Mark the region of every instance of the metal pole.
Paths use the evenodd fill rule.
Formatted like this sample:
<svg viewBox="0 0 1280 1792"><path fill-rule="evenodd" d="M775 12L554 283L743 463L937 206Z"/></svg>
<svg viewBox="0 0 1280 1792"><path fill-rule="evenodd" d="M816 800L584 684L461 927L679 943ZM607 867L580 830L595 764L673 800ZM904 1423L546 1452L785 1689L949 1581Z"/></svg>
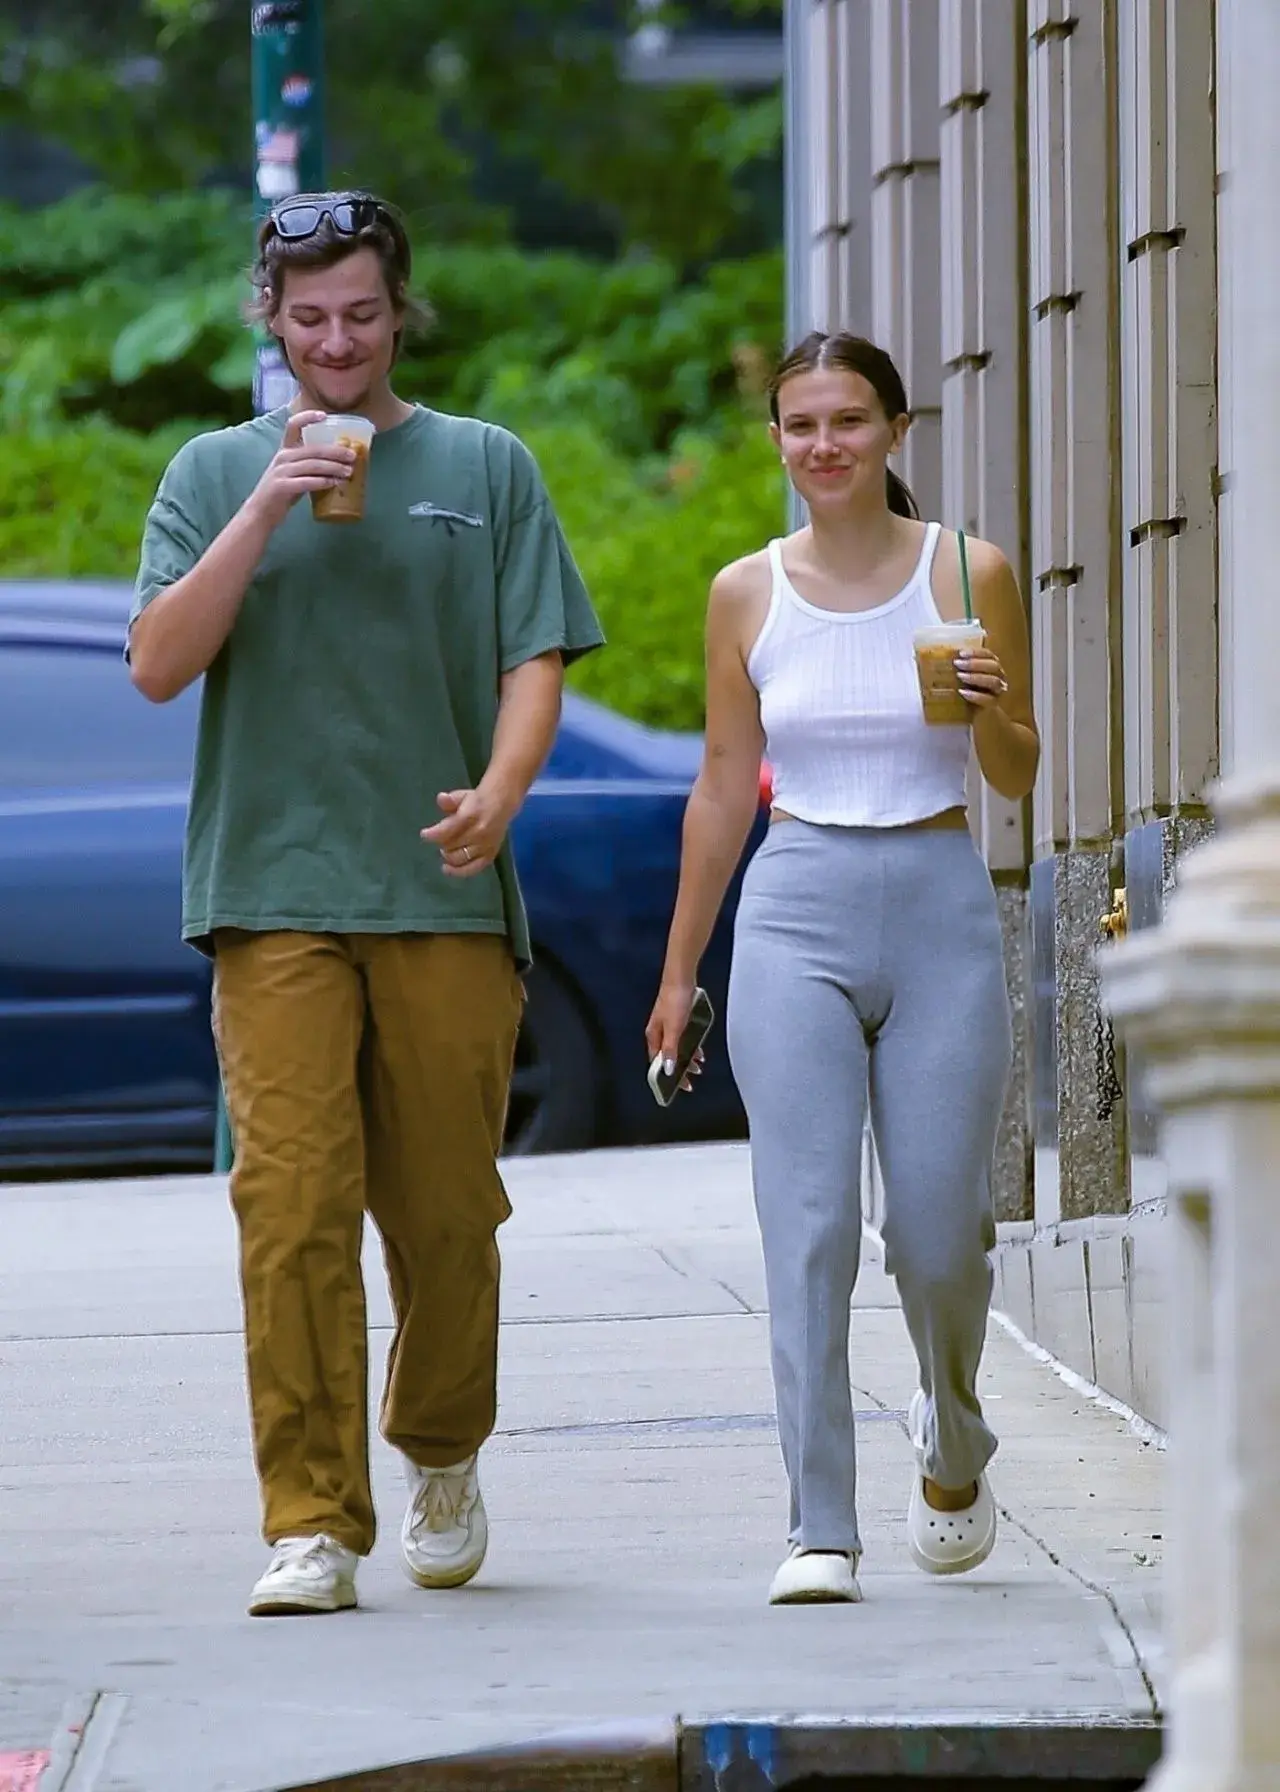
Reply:
<svg viewBox="0 0 1280 1792"><path fill-rule="evenodd" d="M295 192L323 190L325 181L324 82L322 0L255 0L251 7L251 74L254 126L255 226L272 206ZM290 402L297 386L274 337L262 331L258 339L253 394L254 412L260 415ZM214 1168L217 1173L229 1172L234 1158L234 1142L220 1085L216 1118Z"/></svg>
<svg viewBox="0 0 1280 1792"><path fill-rule="evenodd" d="M251 50L255 153L255 222L260 222L272 205L296 192L322 190L325 180L325 159L322 0L258 0L251 8ZM291 401L296 386L275 339L264 333L258 344L254 405L257 415Z"/></svg>

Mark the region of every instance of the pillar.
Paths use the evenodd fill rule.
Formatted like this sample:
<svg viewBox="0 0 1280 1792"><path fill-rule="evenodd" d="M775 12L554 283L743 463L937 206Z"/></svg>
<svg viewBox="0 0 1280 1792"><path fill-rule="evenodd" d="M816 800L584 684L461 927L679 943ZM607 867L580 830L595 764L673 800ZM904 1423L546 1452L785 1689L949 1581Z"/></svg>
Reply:
<svg viewBox="0 0 1280 1792"><path fill-rule="evenodd" d="M1214 804L1219 831L1189 856L1161 924L1107 951L1103 984L1118 1023L1142 1061L1148 1088L1159 1111L1173 1231L1169 1290L1171 1433L1167 1607L1171 1654L1169 1747L1153 1783L1162 1792L1276 1792L1280 1779L1280 1358L1273 1339L1280 1302L1280 699L1280 582L1275 553L1275 495L1280 486L1280 412L1266 397L1280 389L1280 234L1274 229L1280 145L1280 8L1250 0L1219 0L1216 8L1219 230L1220 484L1224 532L1222 653L1229 672L1229 771Z"/></svg>

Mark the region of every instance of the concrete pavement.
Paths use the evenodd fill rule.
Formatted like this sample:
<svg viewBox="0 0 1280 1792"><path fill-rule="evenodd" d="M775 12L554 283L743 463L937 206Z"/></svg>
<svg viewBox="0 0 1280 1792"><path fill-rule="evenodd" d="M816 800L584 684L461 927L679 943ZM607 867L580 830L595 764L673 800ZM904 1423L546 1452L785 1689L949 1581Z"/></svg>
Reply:
<svg viewBox="0 0 1280 1792"><path fill-rule="evenodd" d="M901 1313L873 1252L858 1288L852 1349L859 1426L865 1603L859 1608L768 1609L764 1593L784 1546L785 1490L772 1423L762 1276L741 1145L519 1161L506 1166L516 1215L505 1231L502 1411L484 1466L494 1543L481 1581L459 1593L424 1595L400 1576L395 1541L403 1501L397 1462L379 1441L374 1467L384 1535L360 1574L361 1611L324 1619L248 1620L243 1602L264 1558L247 1437L232 1226L217 1178L3 1186L0 1195L0 1788L6 1752L53 1750L44 1784L56 1792L264 1792L341 1773L599 1724L787 1713L864 1718L1150 1718L1159 1691L1155 1594L1161 1548L1160 1453L1029 1356L993 1322L981 1389L1002 1444L992 1481L1005 1518L994 1558L972 1578L932 1582L910 1565L903 1532L912 1461L902 1422L915 1380ZM368 1269L375 1377L389 1320L375 1245Z"/></svg>

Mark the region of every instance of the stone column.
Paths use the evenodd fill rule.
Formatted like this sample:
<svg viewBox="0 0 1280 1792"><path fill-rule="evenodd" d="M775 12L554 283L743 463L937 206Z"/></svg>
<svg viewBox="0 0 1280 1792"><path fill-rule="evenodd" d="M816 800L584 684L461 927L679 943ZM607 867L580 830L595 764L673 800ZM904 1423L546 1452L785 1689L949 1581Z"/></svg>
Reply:
<svg viewBox="0 0 1280 1792"><path fill-rule="evenodd" d="M1030 575L1036 703L1043 744L1042 767L1033 805L1035 860L1031 870L1035 1060L1036 1171L1035 1218L1042 1225L1123 1209L1127 1203L1122 1109L1104 1098L1095 953L1099 922L1111 906L1112 845L1120 810L1118 675L1120 431L1116 187L1115 8L1106 0L1031 0L1027 17L1028 95L1031 539Z"/></svg>
<svg viewBox="0 0 1280 1792"><path fill-rule="evenodd" d="M794 345L813 329L872 333L871 125L870 17L865 0L785 0L785 38L787 346ZM788 527L799 528L805 520L804 507L792 490L787 499Z"/></svg>
<svg viewBox="0 0 1280 1792"><path fill-rule="evenodd" d="M1204 0L1131 0L1119 13L1121 296L1123 383L1123 669L1125 781L1125 882L1131 928L1157 924L1182 855L1209 835L1205 793L1218 772L1217 527L1215 156L1213 94L1206 73L1213 64L1213 17ZM1158 1123L1132 1066L1127 1080L1132 1199L1135 1205L1163 1194L1165 1177L1157 1146Z"/></svg>
<svg viewBox="0 0 1280 1792"><path fill-rule="evenodd" d="M941 395L939 241L940 215L939 0L870 0L870 93L872 197L872 322L869 334L892 355L904 379L914 419L900 467L925 516L937 517L941 503Z"/></svg>
<svg viewBox="0 0 1280 1792"><path fill-rule="evenodd" d="M1024 0L985 5L979 0L940 0L939 29L941 203L942 521L1000 545L1027 592L1026 281L1022 219L1026 53ZM997 888L1015 1036L1014 1063L992 1178L997 1217L1004 1222L1029 1219L1032 1212L1029 1007L1030 949L1027 913L1028 805L1003 800L977 775L975 762L969 791L974 831Z"/></svg>
<svg viewBox="0 0 1280 1792"><path fill-rule="evenodd" d="M792 345L812 329L848 329L867 335L871 329L872 255L870 212L871 172L869 16L863 0L787 0L784 12L786 135L787 342Z"/></svg>
<svg viewBox="0 0 1280 1792"><path fill-rule="evenodd" d="M1280 489L1280 412L1269 398L1280 389L1280 241L1275 175L1280 162L1280 7L1251 0L1218 0L1220 458L1226 540L1223 657L1230 669L1231 769L1215 804L1220 832L1188 857L1161 924L1106 953L1104 985L1116 1018L1143 1061L1151 1094L1161 1110L1172 1224L1169 1622L1172 1706L1169 1749L1153 1783L1163 1792L1273 1792L1280 1783L1280 1356L1274 1333L1280 1302L1280 597L1275 541L1276 492Z"/></svg>

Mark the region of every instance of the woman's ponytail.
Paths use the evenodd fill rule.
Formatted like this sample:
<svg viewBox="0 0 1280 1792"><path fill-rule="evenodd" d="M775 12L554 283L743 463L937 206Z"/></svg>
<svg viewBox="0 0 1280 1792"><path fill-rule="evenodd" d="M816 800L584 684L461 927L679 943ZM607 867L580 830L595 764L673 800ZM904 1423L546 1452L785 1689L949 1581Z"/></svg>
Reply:
<svg viewBox="0 0 1280 1792"><path fill-rule="evenodd" d="M913 494L905 482L891 469L886 469L887 485L887 502L889 511L896 515L918 520L920 515L919 509Z"/></svg>

